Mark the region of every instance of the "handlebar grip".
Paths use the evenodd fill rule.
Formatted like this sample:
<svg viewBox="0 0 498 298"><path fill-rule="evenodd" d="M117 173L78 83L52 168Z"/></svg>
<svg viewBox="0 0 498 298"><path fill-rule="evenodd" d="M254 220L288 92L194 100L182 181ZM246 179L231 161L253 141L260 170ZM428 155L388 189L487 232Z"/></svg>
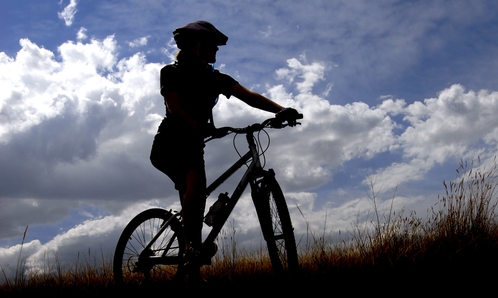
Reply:
<svg viewBox="0 0 498 298"><path fill-rule="evenodd" d="M284 108L276 114L276 118L283 122L283 121L287 121L289 122L294 121L298 119L302 119L303 118L303 114L299 113L296 109L290 108Z"/></svg>

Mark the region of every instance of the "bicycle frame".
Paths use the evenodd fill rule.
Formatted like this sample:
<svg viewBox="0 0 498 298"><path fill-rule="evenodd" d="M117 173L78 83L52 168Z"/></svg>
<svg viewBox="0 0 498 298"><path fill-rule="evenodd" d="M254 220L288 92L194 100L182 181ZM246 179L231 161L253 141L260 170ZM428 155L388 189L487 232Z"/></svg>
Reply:
<svg viewBox="0 0 498 298"><path fill-rule="evenodd" d="M249 147L249 151L245 154L237 161L206 188L206 198L216 189L222 184L231 176L250 160L252 160L248 167L228 201L226 205L221 209L217 215L217 219L214 223L211 230L203 243L207 243L214 242L219 233L224 225L247 186L249 184L257 178L258 178L262 169L257 148L253 136L253 132L247 132L246 137Z"/></svg>
<svg viewBox="0 0 498 298"><path fill-rule="evenodd" d="M256 144L253 137L253 132L247 132L246 137L249 147L249 151L245 154L206 188L206 198L216 189L221 185L231 176L250 160L252 160L226 205L221 209L217 215L217 219L214 223L211 230L203 243L207 243L214 242L219 233L224 225L247 186L252 181L258 177L258 171L262 169L260 162ZM149 262L156 264L161 264L165 265L177 263L178 259L177 257L168 257L163 254L162 256L152 256L144 255L141 261L142 263ZM180 212L172 215L167 221L163 223L163 226L153 238L143 251L143 252L147 252L164 231L171 221L180 216Z"/></svg>

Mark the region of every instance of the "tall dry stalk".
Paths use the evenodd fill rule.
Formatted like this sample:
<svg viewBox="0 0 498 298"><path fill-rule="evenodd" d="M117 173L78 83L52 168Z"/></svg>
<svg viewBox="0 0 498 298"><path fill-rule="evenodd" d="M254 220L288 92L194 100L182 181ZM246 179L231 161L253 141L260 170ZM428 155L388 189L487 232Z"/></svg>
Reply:
<svg viewBox="0 0 498 298"><path fill-rule="evenodd" d="M353 227L352 238L353 240L351 250L357 251L357 264L362 264L362 266L385 267L399 266L400 264L405 265L411 261L410 253L413 249L413 244L418 241L420 228L422 220L418 218L413 211L407 218L404 214L404 208L396 211L394 208L397 190L396 188L390 200L386 202L384 209L380 203L379 191L376 190L375 182L370 178L370 191L368 194L371 201L373 210L367 214L366 218L361 219L358 217Z"/></svg>
<svg viewBox="0 0 498 298"><path fill-rule="evenodd" d="M498 224L496 218L496 207L498 203L496 192L495 193L498 182L498 168L496 156L492 165L488 170L485 166L474 168L474 161L470 165L462 161L456 171L458 175L457 179L449 183L443 182L447 193L439 199L442 205L440 210L433 210L431 237L440 244L439 250L450 250L455 251L481 244L488 241L498 231Z"/></svg>
<svg viewBox="0 0 498 298"><path fill-rule="evenodd" d="M25 267L25 259L22 258L22 252L27 232L29 226L26 226L23 236L21 244L18 258L16 267L15 278L15 285L18 286L22 285L24 283L25 279L24 271Z"/></svg>

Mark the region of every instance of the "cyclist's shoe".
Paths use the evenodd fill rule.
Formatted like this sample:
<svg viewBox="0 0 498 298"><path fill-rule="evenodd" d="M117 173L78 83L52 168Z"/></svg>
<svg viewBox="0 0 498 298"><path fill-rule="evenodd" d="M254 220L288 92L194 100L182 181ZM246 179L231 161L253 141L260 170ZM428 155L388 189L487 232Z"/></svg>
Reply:
<svg viewBox="0 0 498 298"><path fill-rule="evenodd" d="M200 254L200 250L193 245L194 244L189 244L185 252L184 259L183 258L186 267L187 266L196 262L199 258Z"/></svg>

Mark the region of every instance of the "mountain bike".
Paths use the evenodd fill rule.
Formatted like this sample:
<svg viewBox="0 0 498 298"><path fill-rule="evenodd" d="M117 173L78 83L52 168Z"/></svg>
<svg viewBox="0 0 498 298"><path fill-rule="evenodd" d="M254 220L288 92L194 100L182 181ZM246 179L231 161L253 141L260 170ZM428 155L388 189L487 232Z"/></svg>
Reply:
<svg viewBox="0 0 498 298"><path fill-rule="evenodd" d="M243 155L230 167L206 188L206 198L243 166L247 167L240 181L231 195L227 193L221 193L204 218L204 223L212 228L202 243L201 251L208 250L214 246L216 238L248 185L250 186L252 200L254 204L267 248L273 271L277 274L292 274L298 270L298 256L293 228L287 205L282 191L275 177L275 172L271 169L266 170L261 160L269 146L263 149L260 140L260 133L264 132L269 137L265 129L270 128L280 129L295 123L297 119L302 119L302 114L297 114L294 119L280 119L276 117L242 128L225 127L217 129L217 135L205 140L205 142L234 133L234 145L236 135L245 134L249 150ZM163 278L182 278L189 264L200 266L211 263L204 261L185 263L185 249L181 213L159 208L153 208L141 212L128 223L117 242L113 262L113 270L115 283L143 282L152 280L158 277Z"/></svg>

